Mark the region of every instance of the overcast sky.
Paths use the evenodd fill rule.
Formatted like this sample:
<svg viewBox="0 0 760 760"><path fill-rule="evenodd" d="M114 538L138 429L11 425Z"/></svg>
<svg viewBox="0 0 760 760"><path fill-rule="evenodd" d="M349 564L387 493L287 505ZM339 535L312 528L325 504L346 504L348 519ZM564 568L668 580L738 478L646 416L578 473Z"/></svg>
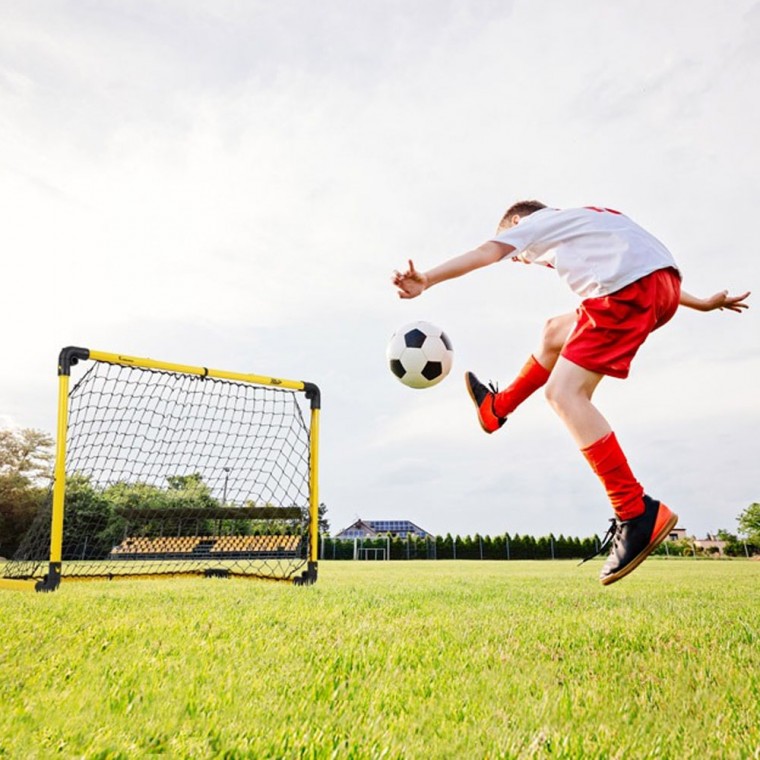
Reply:
<svg viewBox="0 0 760 760"><path fill-rule="evenodd" d="M334 530L364 519L411 519L430 532L588 535L604 531L610 512L600 485L540 393L527 401L496 436L482 434L461 378L465 369L506 385L534 348L546 317L574 309L578 301L550 270L504 263L441 286L408 303L397 298L389 277L411 257L423 269L484 242L512 201L534 196L555 207L598 205L623 210L672 249L690 292L760 290L756 221L759 213L760 3L748 0L656 2L585 0L323 2L0 0L0 249L2 253L0 424L55 431L57 352L68 344L176 362L313 381L323 392L321 497ZM628 381L604 380L596 396L648 493L669 503L691 534L736 528L736 516L760 495L760 303L746 314L681 312L641 350ZM444 327L455 346L454 370L442 384L424 392L405 388L385 366L385 344L396 328L419 318Z"/></svg>

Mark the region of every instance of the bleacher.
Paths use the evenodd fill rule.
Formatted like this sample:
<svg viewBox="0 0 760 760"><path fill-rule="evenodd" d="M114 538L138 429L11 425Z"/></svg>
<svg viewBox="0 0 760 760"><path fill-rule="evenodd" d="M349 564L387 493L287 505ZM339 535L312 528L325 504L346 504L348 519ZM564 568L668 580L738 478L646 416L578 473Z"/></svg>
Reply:
<svg viewBox="0 0 760 760"><path fill-rule="evenodd" d="M274 552L278 554L298 552L301 542L301 536L285 535L261 535L257 536L220 536L210 550L211 554L224 553L270 553Z"/></svg>
<svg viewBox="0 0 760 760"><path fill-rule="evenodd" d="M130 560L167 559L175 560L186 559L252 559L272 557L298 557L302 547L302 537L295 535L228 535L224 536L131 537L127 537L117 546L112 549L108 559Z"/></svg>

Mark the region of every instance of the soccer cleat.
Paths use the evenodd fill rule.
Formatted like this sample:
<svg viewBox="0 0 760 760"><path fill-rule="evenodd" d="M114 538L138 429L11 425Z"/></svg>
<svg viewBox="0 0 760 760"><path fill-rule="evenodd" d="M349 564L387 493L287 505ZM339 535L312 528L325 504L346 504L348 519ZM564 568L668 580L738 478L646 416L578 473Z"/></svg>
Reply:
<svg viewBox="0 0 760 760"><path fill-rule="evenodd" d="M494 432L504 425L508 418L498 416L494 410L494 400L498 389L490 383L488 387L480 382L476 376L470 372L465 372L465 383L469 394L476 406L478 411L478 419L481 426L484 431L489 434Z"/></svg>
<svg viewBox="0 0 760 760"><path fill-rule="evenodd" d="M608 585L619 580L637 568L668 535L678 521L678 516L665 505L645 495L643 499L645 508L644 513L634 518L623 521L615 519L608 533L609 541L604 543L600 552L611 543L611 551L601 571L600 580L603 585Z"/></svg>

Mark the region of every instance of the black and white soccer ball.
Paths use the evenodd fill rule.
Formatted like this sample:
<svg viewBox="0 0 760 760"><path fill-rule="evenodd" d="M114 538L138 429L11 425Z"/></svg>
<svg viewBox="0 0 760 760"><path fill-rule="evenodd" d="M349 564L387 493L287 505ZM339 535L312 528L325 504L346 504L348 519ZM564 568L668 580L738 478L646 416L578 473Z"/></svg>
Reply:
<svg viewBox="0 0 760 760"><path fill-rule="evenodd" d="M432 387L445 378L451 369L453 360L453 352L451 343L447 335L439 328L426 321L418 321L406 325L395 332L388 343L386 354L391 372L404 384L410 387L420 389Z"/></svg>

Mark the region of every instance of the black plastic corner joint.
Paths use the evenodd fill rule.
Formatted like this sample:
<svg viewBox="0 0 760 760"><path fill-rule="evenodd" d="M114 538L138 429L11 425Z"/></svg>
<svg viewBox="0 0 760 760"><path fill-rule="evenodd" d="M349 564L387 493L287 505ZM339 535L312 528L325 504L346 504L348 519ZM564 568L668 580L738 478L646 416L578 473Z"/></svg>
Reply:
<svg viewBox="0 0 760 760"><path fill-rule="evenodd" d="M306 570L294 579L294 585L301 586L307 586L315 584L317 580L317 562L309 562Z"/></svg>
<svg viewBox="0 0 760 760"><path fill-rule="evenodd" d="M317 385L309 382L304 382L304 387L306 398L310 400L312 409L321 409L321 392Z"/></svg>
<svg viewBox="0 0 760 760"><path fill-rule="evenodd" d="M35 584L35 592L51 592L56 590L60 586L61 572L61 562L54 563L50 562L48 572L43 579Z"/></svg>
<svg viewBox="0 0 760 760"><path fill-rule="evenodd" d="M71 367L77 364L79 360L85 360L89 359L90 353L89 349L71 346L62 349L59 355L58 370L58 375L69 375Z"/></svg>

